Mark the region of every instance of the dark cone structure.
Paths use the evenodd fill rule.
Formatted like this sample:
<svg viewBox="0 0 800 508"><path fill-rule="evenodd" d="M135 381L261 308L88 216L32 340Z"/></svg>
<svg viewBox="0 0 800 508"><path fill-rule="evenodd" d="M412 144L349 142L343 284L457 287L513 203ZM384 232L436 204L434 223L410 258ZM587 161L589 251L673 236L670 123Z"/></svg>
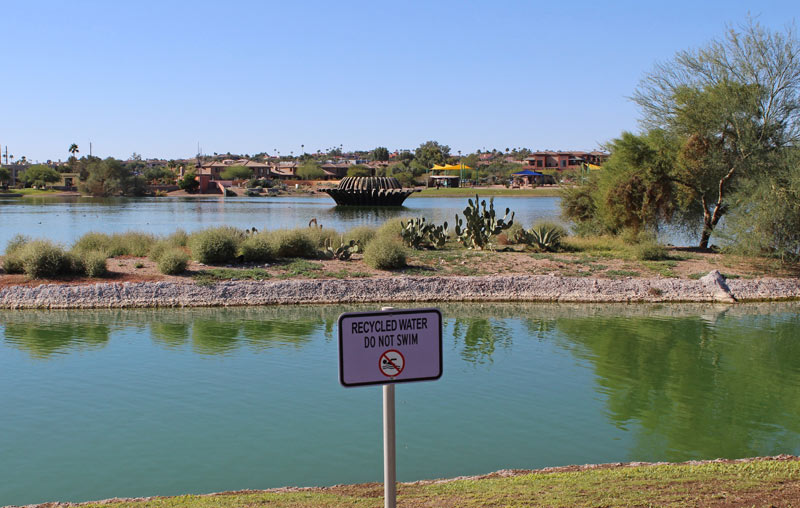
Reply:
<svg viewBox="0 0 800 508"><path fill-rule="evenodd" d="M336 201L337 205L356 206L400 206L409 195L418 191L414 189L404 189L398 180L393 177L344 177L336 189L325 189L324 191Z"/></svg>

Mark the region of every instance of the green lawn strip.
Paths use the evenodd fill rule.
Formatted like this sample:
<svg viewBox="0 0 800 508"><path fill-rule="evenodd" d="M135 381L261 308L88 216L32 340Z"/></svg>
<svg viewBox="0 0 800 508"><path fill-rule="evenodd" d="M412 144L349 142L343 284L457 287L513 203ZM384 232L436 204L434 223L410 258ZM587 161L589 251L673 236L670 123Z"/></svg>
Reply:
<svg viewBox="0 0 800 508"><path fill-rule="evenodd" d="M427 507L538 506L567 507L620 506L690 506L723 503L728 499L746 507L766 497L783 506L782 501L796 502L800 491L800 460L757 460L752 462L714 463L601 468L564 472L537 472L509 477L494 477L419 484L400 484L398 490L398 506L410 508ZM203 496L187 496L83 505L94 508L154 508L183 506L191 508L212 508L274 506L305 508L338 507L379 507L383 505L379 483L285 492L238 493Z"/></svg>
<svg viewBox="0 0 800 508"><path fill-rule="evenodd" d="M323 276L323 267L322 263L310 261L303 259L295 259L277 267L283 272L277 276L280 279L286 279L298 277L317 278Z"/></svg>
<svg viewBox="0 0 800 508"><path fill-rule="evenodd" d="M338 271L325 271L322 275L326 277L341 279L352 278L364 278L371 277L373 274L366 272L358 272L360 271L351 272L345 269L342 269Z"/></svg>
<svg viewBox="0 0 800 508"><path fill-rule="evenodd" d="M45 190L29 188L25 188L23 189L13 189L11 192L24 195L22 196L33 196L60 195L60 191L50 190Z"/></svg>
<svg viewBox="0 0 800 508"><path fill-rule="evenodd" d="M418 197L473 197L477 194L481 197L505 196L508 197L558 197L562 194L559 188L551 187L541 187L530 189L492 188L484 188L478 187L474 188L466 187L464 188L427 188L419 192L412 194L409 198Z"/></svg>
<svg viewBox="0 0 800 508"><path fill-rule="evenodd" d="M201 284L211 284L217 282L229 280L264 280L271 277L270 273L266 270L259 268L213 268L200 271L192 275L196 283Z"/></svg>

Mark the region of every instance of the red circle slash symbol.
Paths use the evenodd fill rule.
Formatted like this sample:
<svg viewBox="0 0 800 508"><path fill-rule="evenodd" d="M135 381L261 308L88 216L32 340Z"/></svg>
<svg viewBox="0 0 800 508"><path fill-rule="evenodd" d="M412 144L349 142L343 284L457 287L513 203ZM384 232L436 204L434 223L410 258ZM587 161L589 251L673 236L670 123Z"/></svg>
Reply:
<svg viewBox="0 0 800 508"><path fill-rule="evenodd" d="M403 355L397 350L387 350L380 356L379 363L379 367L382 374L388 377L396 377L403 371L405 364Z"/></svg>

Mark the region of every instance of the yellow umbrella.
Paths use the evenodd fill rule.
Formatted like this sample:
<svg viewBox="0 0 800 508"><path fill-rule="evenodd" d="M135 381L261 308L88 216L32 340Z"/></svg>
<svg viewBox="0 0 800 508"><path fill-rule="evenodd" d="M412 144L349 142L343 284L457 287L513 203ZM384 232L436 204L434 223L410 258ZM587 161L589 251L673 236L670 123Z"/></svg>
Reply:
<svg viewBox="0 0 800 508"><path fill-rule="evenodd" d="M430 169L433 170L438 170L449 171L454 170L459 171L463 169L472 169L472 168L466 165L460 166L462 165L457 165L451 164L453 165L435 165Z"/></svg>

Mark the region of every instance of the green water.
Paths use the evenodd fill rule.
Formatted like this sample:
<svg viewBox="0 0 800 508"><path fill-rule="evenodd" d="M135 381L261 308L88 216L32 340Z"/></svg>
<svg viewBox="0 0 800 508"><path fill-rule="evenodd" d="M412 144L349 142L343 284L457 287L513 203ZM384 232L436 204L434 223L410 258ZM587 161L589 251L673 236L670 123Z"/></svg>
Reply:
<svg viewBox="0 0 800 508"><path fill-rule="evenodd" d="M336 317L343 311L376 307L308 307L103 311L0 312L0 505L202 492L283 486L382 481L380 387L344 389L337 381ZM444 374L440 381L397 386L398 474L400 481L483 473L504 468L530 468L580 463L701 459L800 452L800 303L725 306L701 305L444 305Z"/></svg>

